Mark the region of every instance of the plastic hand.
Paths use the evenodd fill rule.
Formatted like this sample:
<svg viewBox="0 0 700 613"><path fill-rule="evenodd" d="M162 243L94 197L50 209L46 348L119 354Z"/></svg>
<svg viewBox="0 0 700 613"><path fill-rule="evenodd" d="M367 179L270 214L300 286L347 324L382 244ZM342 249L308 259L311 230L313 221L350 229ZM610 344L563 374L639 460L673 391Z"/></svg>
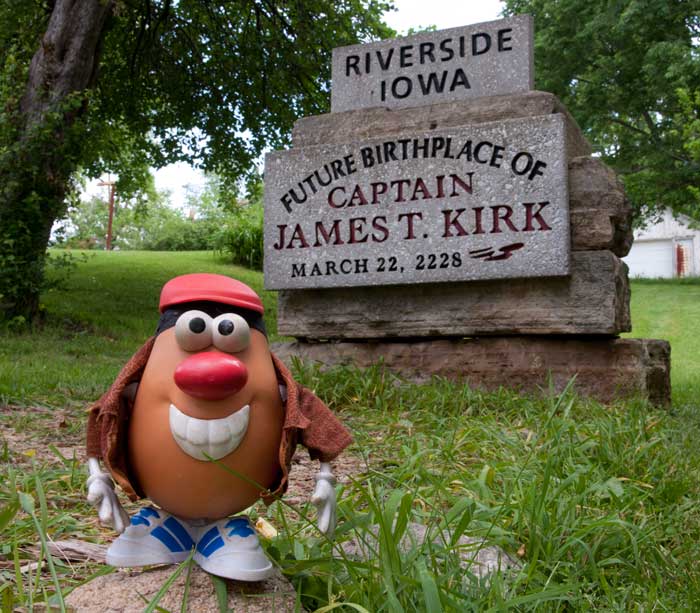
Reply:
<svg viewBox="0 0 700 613"><path fill-rule="evenodd" d="M317 507L318 512L317 525L319 530L329 538L332 538L336 525L336 510L335 479L331 473L330 464L326 463L321 463L319 473L315 476L316 486L311 498L311 502Z"/></svg>
<svg viewBox="0 0 700 613"><path fill-rule="evenodd" d="M97 508L99 520L103 524L113 527L118 533L122 533L129 524L129 518L120 503L114 490L114 484L109 474L101 470L99 462L96 458L88 458L89 476L87 482L87 501Z"/></svg>

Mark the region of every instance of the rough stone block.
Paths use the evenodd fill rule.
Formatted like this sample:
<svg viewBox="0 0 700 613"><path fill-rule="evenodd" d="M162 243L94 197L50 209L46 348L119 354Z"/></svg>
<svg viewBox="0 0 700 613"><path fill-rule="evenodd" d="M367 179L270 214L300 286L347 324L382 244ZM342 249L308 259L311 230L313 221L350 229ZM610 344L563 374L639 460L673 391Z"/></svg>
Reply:
<svg viewBox="0 0 700 613"><path fill-rule="evenodd" d="M629 291L626 265L609 251L572 252L571 276L562 278L519 279L499 281L283 291L278 294L278 332L283 335L314 339L364 339L519 334L540 334L613 335L630 330Z"/></svg>
<svg viewBox="0 0 700 613"><path fill-rule="evenodd" d="M578 157L569 161L569 189L572 241L572 250L586 250L609 249L621 258L628 254L633 240L631 217L632 211L621 182L612 169L599 160L592 157Z"/></svg>
<svg viewBox="0 0 700 613"><path fill-rule="evenodd" d="M413 549L426 546L426 541L430 538L438 551L446 547L449 542L454 544L448 548L459 556L460 564L464 572L488 581L489 576L495 572L518 571L523 565L498 545L490 545L487 539L463 534L454 541L454 534L447 530L437 533L433 526L428 526L411 521L398 544L399 551L408 555ZM345 557L371 562L380 546L378 540L380 528L377 524L371 526L359 539L355 534L349 539L338 543Z"/></svg>
<svg viewBox="0 0 700 613"><path fill-rule="evenodd" d="M670 346L667 341L639 339L528 337L485 337L468 339L446 339L429 341L294 343L278 343L273 350L284 360L294 356L328 365L350 364L363 368L382 360L386 367L412 380L423 382L436 375L457 381L464 381L475 387L492 390L503 387L532 392L549 389L550 376L555 390L562 391L572 377L576 376L574 387L578 393L605 402L628 396L641 396L660 406L670 403Z"/></svg>
<svg viewBox="0 0 700 613"><path fill-rule="evenodd" d="M331 105L332 112L379 106L397 108L413 107L439 102L474 98L490 95L530 91L533 86L534 77L533 54L533 18L528 15L517 15L504 19L432 32L424 32L411 36L337 48L333 50Z"/></svg>
<svg viewBox="0 0 700 613"><path fill-rule="evenodd" d="M270 152L265 160L265 288L270 289L294 289L422 283L513 278L566 276L569 272L570 237L567 183L565 116L559 113L413 134L404 132L402 137Z"/></svg>
<svg viewBox="0 0 700 613"><path fill-rule="evenodd" d="M407 109L393 110L382 108L365 109L300 118L295 124L292 135L292 141L295 148L326 144L338 144L387 137L405 133L417 133L496 121L561 113L566 116L567 158L590 155L592 149L577 124L564 105L553 94L537 91L522 94L491 96L472 100L446 103Z"/></svg>

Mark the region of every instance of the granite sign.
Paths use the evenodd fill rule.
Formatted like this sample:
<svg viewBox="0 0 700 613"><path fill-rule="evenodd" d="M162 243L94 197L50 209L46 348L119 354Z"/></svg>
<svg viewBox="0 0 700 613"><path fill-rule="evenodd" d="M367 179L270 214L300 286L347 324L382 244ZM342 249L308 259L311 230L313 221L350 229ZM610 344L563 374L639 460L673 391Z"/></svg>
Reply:
<svg viewBox="0 0 700 613"><path fill-rule="evenodd" d="M569 222L564 117L558 114L404 135L395 138L275 152L266 155L265 194L265 287L273 289L400 284L542 276L560 276L569 274Z"/></svg>
<svg viewBox="0 0 700 613"><path fill-rule="evenodd" d="M654 403L668 403L670 395L668 343L616 337L631 329L627 270L620 258L627 254L632 239L631 210L618 177L597 158L569 112L553 94L533 91L532 18L517 16L502 20L334 50L331 113L298 119L292 134L293 149L267 154L265 173L264 274L267 289L278 289L277 333L297 340L276 345L276 355L333 365L369 366L381 359L383 367L420 382L437 375L485 389L562 390L574 384L578 392L605 401L628 394L647 396Z"/></svg>
<svg viewBox="0 0 700 613"><path fill-rule="evenodd" d="M533 37L532 18L526 14L505 19L372 43L338 48L333 50L331 110L335 112L379 106L391 108L402 108L492 95L517 93L531 90L533 86Z"/></svg>

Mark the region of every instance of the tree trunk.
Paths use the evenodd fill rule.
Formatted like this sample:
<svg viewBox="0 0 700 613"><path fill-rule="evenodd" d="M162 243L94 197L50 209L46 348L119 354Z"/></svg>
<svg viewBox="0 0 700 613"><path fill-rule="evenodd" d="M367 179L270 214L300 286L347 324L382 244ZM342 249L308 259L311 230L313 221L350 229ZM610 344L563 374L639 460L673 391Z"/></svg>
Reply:
<svg viewBox="0 0 700 613"><path fill-rule="evenodd" d="M14 136L9 146L0 156L0 314L6 319L22 318L30 322L38 312L40 291L43 285L46 250L53 222L63 211L65 197L70 187L70 180L80 161L84 145L84 131L82 119L87 110L86 91L95 84L101 42L107 20L114 6L114 0L56 0L40 46L31 62L27 87L15 115Z"/></svg>

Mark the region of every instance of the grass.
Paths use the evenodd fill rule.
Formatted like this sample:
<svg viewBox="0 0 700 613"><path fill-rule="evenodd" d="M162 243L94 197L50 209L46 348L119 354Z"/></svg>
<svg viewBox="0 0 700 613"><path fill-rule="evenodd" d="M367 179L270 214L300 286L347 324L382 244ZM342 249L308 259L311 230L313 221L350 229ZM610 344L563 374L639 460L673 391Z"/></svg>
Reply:
<svg viewBox="0 0 700 613"><path fill-rule="evenodd" d="M318 536L308 509L277 502L266 514L281 533L266 545L269 554L293 581L305 606L312 610L371 611L580 611L597 610L692 611L700 609L700 474L700 402L697 326L700 284L634 281L632 309L635 335L669 339L672 343L674 400L671 410L658 410L638 400L606 406L566 394L526 398L505 390L489 394L439 380L421 386L406 383L377 367L364 371L342 368L324 372L297 364L297 377L324 399L352 430L356 441L347 453L360 458L356 475L343 488L339 508L339 526L334 544ZM112 533L98 526L94 512L84 501L84 471L70 449L82 445L83 407L105 390L122 364L154 329L160 285L175 274L204 270L235 275L260 290L261 275L223 264L210 254L120 253L89 255L61 289L46 294L47 320L34 334L5 333L0 344L0 602L3 611L54 598L56 582L65 591L105 568L89 563L68 565L55 557L51 571L44 541L71 537L108 543ZM519 565L483 581L460 558L462 533L503 548ZM407 539L412 522L428 527L424 542ZM349 556L346 543L354 543L366 556ZM274 314L274 296L262 293L269 314ZM37 571L25 565L39 559L47 562Z"/></svg>
<svg viewBox="0 0 700 613"><path fill-rule="evenodd" d="M76 270L60 288L48 291L43 297L46 316L40 330L33 334L4 334L0 348L0 400L4 404L29 402L49 406L81 406L90 400L99 397L126 359L154 332L158 319L158 301L161 286L176 274L204 271L234 276L254 288L262 298L271 330L276 331L276 295L263 290L261 274L227 264L210 252L172 252L168 253L122 251L118 252L86 252L87 261L79 264Z"/></svg>
<svg viewBox="0 0 700 613"><path fill-rule="evenodd" d="M675 404L688 404L697 403L700 396L700 317L700 277L680 280L633 280L631 311L633 327L631 336L641 338L660 338L670 341L672 349L672 384Z"/></svg>
<svg viewBox="0 0 700 613"><path fill-rule="evenodd" d="M342 503L350 529L366 533L365 525L383 524L390 546L378 548L375 561L363 567L351 566L354 576L341 590L345 597L359 602L369 610L427 610L417 574L423 563L438 583L445 610L478 611L517 605L524 610L623 610L627 609L694 610L700 603L700 574L693 568L698 551L698 521L697 418L689 424L638 402L606 407L567 395L548 399L523 398L508 392L485 394L441 381L428 386L397 385L397 380L376 368L365 373L343 370L324 375L307 371L302 377L324 397L335 398L357 437L357 448L368 456L370 469L347 489ZM460 568L454 555L442 548L420 548L394 560L398 536L392 522L404 525L409 521L479 536L515 555L522 553L523 568L489 585L482 585ZM384 607L387 593L384 565L389 564L401 607ZM400 518L380 520L393 496L408 497ZM343 576L332 564L325 577Z"/></svg>

